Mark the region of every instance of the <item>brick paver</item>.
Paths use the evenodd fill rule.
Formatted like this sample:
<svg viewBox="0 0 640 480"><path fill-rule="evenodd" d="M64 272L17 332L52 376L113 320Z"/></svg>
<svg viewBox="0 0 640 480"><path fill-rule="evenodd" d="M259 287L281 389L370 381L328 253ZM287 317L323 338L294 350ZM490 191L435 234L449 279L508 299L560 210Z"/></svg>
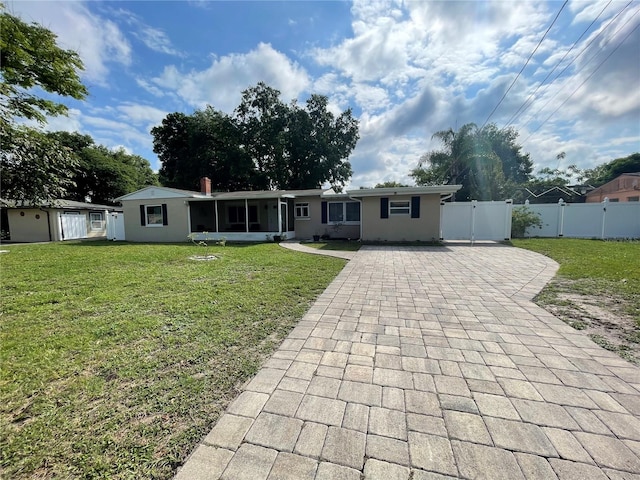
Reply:
<svg viewBox="0 0 640 480"><path fill-rule="evenodd" d="M178 473L176 479L280 479L295 478L315 480L489 478L521 479L640 478L640 369L603 349L530 301L556 272L557 264L545 257L509 246L484 244L475 246L449 245L442 247L366 247L343 256L352 258L254 378L248 383ZM288 247L302 251L309 247L292 244Z"/></svg>

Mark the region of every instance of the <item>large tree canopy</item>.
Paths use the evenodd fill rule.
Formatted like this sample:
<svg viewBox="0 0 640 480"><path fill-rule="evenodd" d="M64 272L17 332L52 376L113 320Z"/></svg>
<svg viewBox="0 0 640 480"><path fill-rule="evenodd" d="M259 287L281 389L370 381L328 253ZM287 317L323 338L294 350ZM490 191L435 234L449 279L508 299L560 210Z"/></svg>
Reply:
<svg viewBox="0 0 640 480"><path fill-rule="evenodd" d="M513 128L498 129L495 124L490 124L481 129L472 123L462 126L457 132L452 129L436 132L432 137L442 142L442 149L423 154L417 167L411 171L410 175L418 185L453 184L460 184L463 188L452 197L457 200L494 200L503 199L512 186L528 180L531 174L532 164L528 154L522 153L522 147L516 143L517 133Z"/></svg>
<svg viewBox="0 0 640 480"><path fill-rule="evenodd" d="M77 133L61 132L54 132L46 135L70 150L77 161L77 165L70 177L74 184L67 189L65 198L78 201L89 201L99 204L111 204L118 197L149 185L157 185L157 177L153 172L149 162L140 156L129 154L122 149L113 151L102 145L96 145L90 136Z"/></svg>
<svg viewBox="0 0 640 480"><path fill-rule="evenodd" d="M358 141L358 124L348 109L336 117L329 111L327 97L313 94L302 108L295 103L285 104L280 99L280 92L262 83L243 91L241 102L232 115L222 113L209 106L190 115L179 113L169 114L160 125L152 129L154 148L161 162L160 180L164 185L188 189L197 188L199 178L206 176L211 177L213 190L224 191L246 189L295 189L316 188L327 182L339 190L348 180L353 172L347 159Z"/></svg>
<svg viewBox="0 0 640 480"><path fill-rule="evenodd" d="M624 173L635 173L640 172L640 153L634 153L626 157L618 158L606 163L600 165L592 169L588 169L582 172L582 179L584 183L597 187L602 185L614 179Z"/></svg>
<svg viewBox="0 0 640 480"><path fill-rule="evenodd" d="M66 114L68 108L59 102L39 96L33 91L36 87L46 92L82 100L88 92L81 82L78 73L83 67L80 57L74 51L61 49L56 43L56 36L50 31L36 23L28 24L6 12L4 6L0 4L0 170L2 177L3 197L21 202L39 203L63 197L72 183L70 173L77 163L69 151L39 130L17 125L16 119L29 119L44 124L47 116Z"/></svg>

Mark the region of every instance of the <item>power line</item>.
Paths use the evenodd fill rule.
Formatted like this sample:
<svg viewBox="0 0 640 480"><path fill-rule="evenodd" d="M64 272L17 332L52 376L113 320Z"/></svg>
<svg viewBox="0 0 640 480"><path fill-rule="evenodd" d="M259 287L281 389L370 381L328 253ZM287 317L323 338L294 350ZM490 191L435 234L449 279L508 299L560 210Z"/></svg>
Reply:
<svg viewBox="0 0 640 480"><path fill-rule="evenodd" d="M540 88L544 85L546 81L551 75L562 63L568 55L575 47L577 44L589 30L612 2L614 0L609 0L609 1L595 18L576 40L575 40L570 48L536 88L527 98L525 101L511 117L503 128L507 128L519 117L521 110L523 114L533 103L532 97L534 97Z"/></svg>
<svg viewBox="0 0 640 480"><path fill-rule="evenodd" d="M497 109L501 104L524 70L540 46L542 42L546 37L550 30L553 26L557 20L560 14L568 3L568 0L565 1L556 15L550 26L548 28L543 36L540 40L535 48L528 58L524 65L515 78L498 103L491 112L483 124L481 130L485 126Z"/></svg>
<svg viewBox="0 0 640 480"><path fill-rule="evenodd" d="M578 55L575 56L553 79L546 87L544 91L548 88L550 84L554 82L576 61L585 53L592 43L598 39L612 24L633 2L632 0L622 8L601 30L597 35L588 42ZM531 122L563 89L564 87L559 90L540 108L532 115L531 114L528 121L522 123L523 126ZM629 18L622 27L615 32L613 36L625 26L630 20ZM595 57L595 55L584 64L586 65L592 61ZM631 18L639 12L637 11ZM602 50L602 45L598 50Z"/></svg>
<svg viewBox="0 0 640 480"><path fill-rule="evenodd" d="M524 143L544 125L553 115L559 111L562 107L600 68L617 50L626 40L632 33L640 27L640 23L634 27L622 40L593 71L555 110L521 143Z"/></svg>

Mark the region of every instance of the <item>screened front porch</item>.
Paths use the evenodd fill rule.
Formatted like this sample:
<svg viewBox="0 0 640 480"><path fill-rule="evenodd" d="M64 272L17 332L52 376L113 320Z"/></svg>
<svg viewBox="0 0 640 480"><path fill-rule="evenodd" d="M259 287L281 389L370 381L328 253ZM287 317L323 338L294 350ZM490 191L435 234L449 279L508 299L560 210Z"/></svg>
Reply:
<svg viewBox="0 0 640 480"><path fill-rule="evenodd" d="M250 199L243 199L215 200L193 201L189 202L190 232L195 240L203 240L224 237L228 240L265 241L284 234L289 238L295 238L294 221L294 201L290 198L272 198Z"/></svg>

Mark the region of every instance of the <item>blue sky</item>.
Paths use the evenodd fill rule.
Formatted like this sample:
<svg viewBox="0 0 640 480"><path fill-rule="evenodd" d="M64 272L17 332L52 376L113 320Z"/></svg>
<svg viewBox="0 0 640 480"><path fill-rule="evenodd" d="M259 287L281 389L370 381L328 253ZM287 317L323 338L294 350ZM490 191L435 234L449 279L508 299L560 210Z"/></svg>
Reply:
<svg viewBox="0 0 640 480"><path fill-rule="evenodd" d="M189 113L208 104L229 114L239 102L241 91L262 81L281 91L283 100L303 102L312 92L328 95L331 109L337 113L350 107L360 122L360 140L350 159L354 172L351 187L370 186L389 179L411 183L408 174L423 153L439 147L432 133L471 122L481 125L488 120L503 128L534 91L531 104L513 121L525 151L530 153L536 168L575 165L587 168L640 150L640 1L569 1L519 77L513 82L560 10L564 2L482 1L397 1L169 2L33 2L9 0L5 4L10 12L26 20L40 23L56 33L61 46L79 51L86 68L82 77L91 94L84 102L66 101L71 116L51 119L47 129L79 131L112 148L122 147L149 160L156 171L160 166L152 148L150 129L173 111ZM511 89L490 119L490 114L512 83ZM566 157L559 163L555 156L564 150Z"/></svg>

